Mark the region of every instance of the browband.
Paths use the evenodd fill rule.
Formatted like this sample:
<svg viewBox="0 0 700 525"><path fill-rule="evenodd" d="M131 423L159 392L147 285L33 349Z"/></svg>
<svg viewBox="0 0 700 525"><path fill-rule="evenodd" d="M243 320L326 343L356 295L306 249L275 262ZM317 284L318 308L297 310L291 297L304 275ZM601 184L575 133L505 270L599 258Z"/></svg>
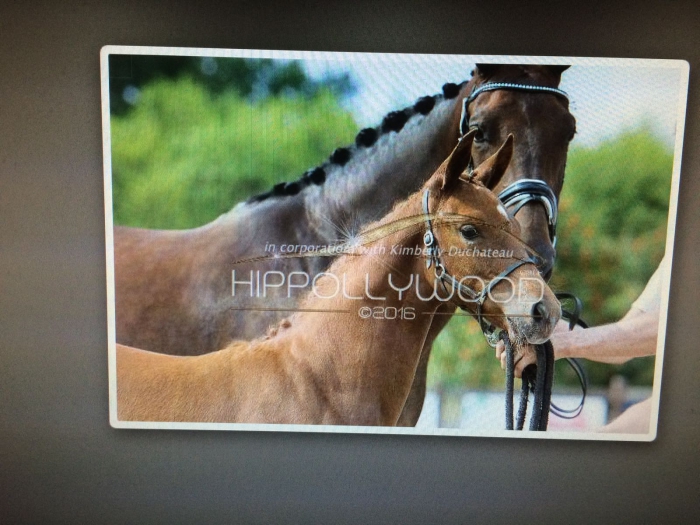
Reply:
<svg viewBox="0 0 700 525"><path fill-rule="evenodd" d="M469 95L462 100L462 109L460 121L460 134L465 135L468 131L468 124L469 120L468 109L468 105L482 93L492 91L504 89L509 90L514 90L549 93L563 97L568 101L569 97L567 93L561 89L544 86L533 85L502 82L487 82L473 89Z"/></svg>

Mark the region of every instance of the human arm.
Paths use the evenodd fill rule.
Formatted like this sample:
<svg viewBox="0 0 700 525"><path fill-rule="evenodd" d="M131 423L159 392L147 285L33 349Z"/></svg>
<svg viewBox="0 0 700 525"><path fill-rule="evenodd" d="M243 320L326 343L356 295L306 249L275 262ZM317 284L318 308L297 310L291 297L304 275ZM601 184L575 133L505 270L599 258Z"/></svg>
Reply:
<svg viewBox="0 0 700 525"><path fill-rule="evenodd" d="M560 321L551 337L556 359L567 358L582 358L610 364L621 364L632 358L655 355L658 332L659 310L646 312L633 307L620 321L586 329L577 329L570 331L566 322ZM523 368L536 362L534 348L528 345L520 350L516 358L515 376L521 377ZM505 370L505 355L503 342L499 342L496 348L496 355L501 361L501 365Z"/></svg>

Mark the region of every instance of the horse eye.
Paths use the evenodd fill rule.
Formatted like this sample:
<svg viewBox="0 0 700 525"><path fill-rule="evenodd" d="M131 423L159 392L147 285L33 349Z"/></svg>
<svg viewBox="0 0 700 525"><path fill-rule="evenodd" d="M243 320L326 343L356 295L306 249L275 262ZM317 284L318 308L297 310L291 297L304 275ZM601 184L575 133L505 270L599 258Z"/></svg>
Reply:
<svg viewBox="0 0 700 525"><path fill-rule="evenodd" d="M465 225L460 228L460 232L463 237L467 240L472 240L476 239L479 235L478 231L474 226L470 225Z"/></svg>
<svg viewBox="0 0 700 525"><path fill-rule="evenodd" d="M470 126L470 130L476 130L476 132L474 136L474 142L479 143L485 142L486 141L486 137L484 132L482 128L478 125L472 125L474 126Z"/></svg>

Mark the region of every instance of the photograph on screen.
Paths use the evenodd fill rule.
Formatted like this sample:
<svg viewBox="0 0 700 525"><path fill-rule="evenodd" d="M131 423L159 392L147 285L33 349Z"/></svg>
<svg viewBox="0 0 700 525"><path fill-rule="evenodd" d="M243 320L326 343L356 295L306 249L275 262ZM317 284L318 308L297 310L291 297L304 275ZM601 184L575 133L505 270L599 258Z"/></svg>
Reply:
<svg viewBox="0 0 700 525"><path fill-rule="evenodd" d="M101 53L101 73L105 200L110 424L115 428L290 431L648 441L656 437L688 80L688 63L679 60L510 56L308 52L106 46Z"/></svg>

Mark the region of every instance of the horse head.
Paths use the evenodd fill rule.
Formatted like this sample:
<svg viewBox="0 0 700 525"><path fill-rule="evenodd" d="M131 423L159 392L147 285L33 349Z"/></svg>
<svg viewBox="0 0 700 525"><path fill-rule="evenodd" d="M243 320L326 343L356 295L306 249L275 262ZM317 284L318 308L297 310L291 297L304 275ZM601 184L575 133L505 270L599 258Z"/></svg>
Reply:
<svg viewBox="0 0 700 525"><path fill-rule="evenodd" d="M527 206L522 206L522 200L515 199L512 210L522 228L522 239L538 254L538 267L546 280L551 275L555 254L556 201L562 188L569 144L576 132L576 121L569 111L566 94L557 89L562 72L569 66L477 64L470 82L466 84L464 102L459 126L464 134L473 130L472 165L478 166L492 156L511 133L516 138L512 159L505 172L496 182L490 180L489 187L496 193L500 193L517 181L525 179L543 181L548 187L535 183L534 191L555 196L551 201L553 209L548 212L549 203L543 198L530 199Z"/></svg>
<svg viewBox="0 0 700 525"><path fill-rule="evenodd" d="M522 228L489 188L496 187L507 173L515 150L513 136L509 135L497 151L472 171L466 170L471 163L472 144L478 133L473 130L463 138L450 156L430 179L424 188L423 209L426 219L425 243L428 249L427 278L453 292L458 304L475 315L480 322L487 321L497 327L508 331L512 341L523 343L540 344L548 339L561 315L560 304L541 276L535 264L532 251L519 237Z"/></svg>

